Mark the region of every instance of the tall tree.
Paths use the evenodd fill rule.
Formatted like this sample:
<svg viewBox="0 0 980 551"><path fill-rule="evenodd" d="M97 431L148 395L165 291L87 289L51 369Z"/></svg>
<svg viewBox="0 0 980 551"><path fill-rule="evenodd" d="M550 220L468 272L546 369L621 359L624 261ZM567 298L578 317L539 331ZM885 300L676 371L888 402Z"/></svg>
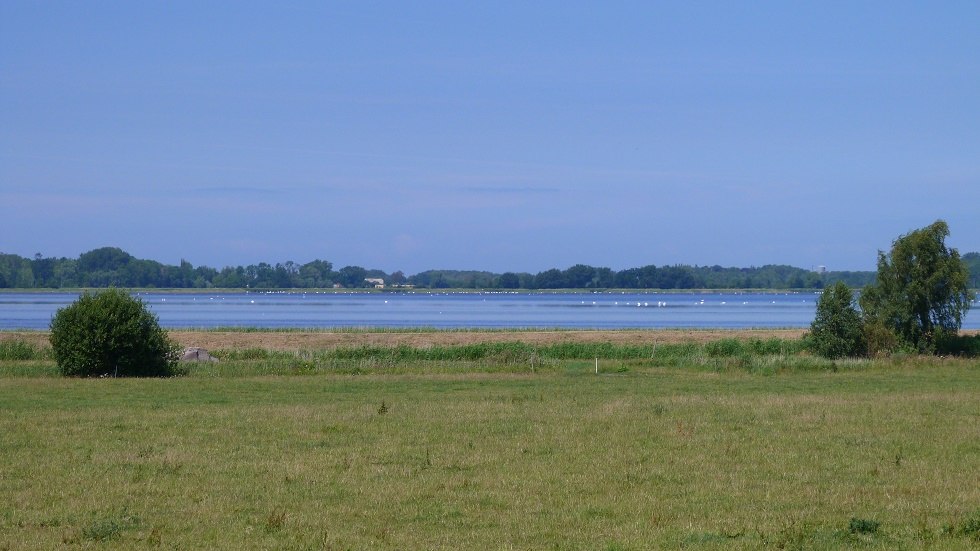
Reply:
<svg viewBox="0 0 980 551"><path fill-rule="evenodd" d="M957 250L946 247L945 238L950 234L946 222L939 220L927 227L913 231L896 239L889 254L879 251L877 280L862 292L860 304L867 320L890 329L902 341L921 350L931 350L939 333L954 334L961 328L962 319L974 299L974 295L968 287L968 271Z"/></svg>
<svg viewBox="0 0 980 551"><path fill-rule="evenodd" d="M358 266L345 266L339 270L338 274L337 274L339 282L346 287L350 288L365 287L365 279L367 276L367 271L365 268Z"/></svg>
<svg viewBox="0 0 980 551"><path fill-rule="evenodd" d="M517 273L509 272L505 272L499 276L497 285L501 288L506 289L516 289L520 287L520 279Z"/></svg>

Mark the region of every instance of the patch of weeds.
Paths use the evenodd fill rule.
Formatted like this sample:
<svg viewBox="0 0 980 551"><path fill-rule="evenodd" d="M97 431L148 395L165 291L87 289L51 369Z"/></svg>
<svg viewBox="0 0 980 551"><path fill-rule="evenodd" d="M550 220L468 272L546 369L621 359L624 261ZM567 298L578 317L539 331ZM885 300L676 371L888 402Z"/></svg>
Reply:
<svg viewBox="0 0 980 551"><path fill-rule="evenodd" d="M286 511L274 511L268 515L264 523L264 528L268 534L281 531L285 527L286 517Z"/></svg>
<svg viewBox="0 0 980 551"><path fill-rule="evenodd" d="M82 528L82 537L88 540L104 542L114 540L120 536L123 532L137 528L139 524L138 517L128 514L124 511L119 514L95 519Z"/></svg>
<svg viewBox="0 0 980 551"><path fill-rule="evenodd" d="M917 522L915 534L915 539L923 543L928 547L935 541L935 535L933 531L929 526L925 519L921 519Z"/></svg>
<svg viewBox="0 0 980 551"><path fill-rule="evenodd" d="M317 366L315 362L311 360L294 360L290 366L292 374L314 374L317 370Z"/></svg>
<svg viewBox="0 0 980 551"><path fill-rule="evenodd" d="M388 413L389 409L389 408L385 402L386 401L382 401L381 405L378 410L378 414L380 415L384 415Z"/></svg>
<svg viewBox="0 0 980 551"><path fill-rule="evenodd" d="M147 538L147 544L153 547L159 547L162 543L162 536L159 527L154 527L150 532Z"/></svg>
<svg viewBox="0 0 980 551"><path fill-rule="evenodd" d="M171 475L178 475L183 467L183 464L179 462L167 459L157 466L157 471L162 474Z"/></svg>
<svg viewBox="0 0 980 551"><path fill-rule="evenodd" d="M853 516L849 521L848 530L851 534L860 535L873 535L877 534L880 527L880 522L869 519L861 519Z"/></svg>
<svg viewBox="0 0 980 551"><path fill-rule="evenodd" d="M980 542L980 510L977 510L971 515L957 523L948 524L943 527L942 531L944 535L951 536L968 537L975 541Z"/></svg>
<svg viewBox="0 0 980 551"><path fill-rule="evenodd" d="M961 523L959 530L960 535L967 536L977 541L980 541L980 514Z"/></svg>
<svg viewBox="0 0 980 551"><path fill-rule="evenodd" d="M67 546L70 545L78 545L80 542L79 536L77 531L73 530L63 533L61 540L62 544Z"/></svg>

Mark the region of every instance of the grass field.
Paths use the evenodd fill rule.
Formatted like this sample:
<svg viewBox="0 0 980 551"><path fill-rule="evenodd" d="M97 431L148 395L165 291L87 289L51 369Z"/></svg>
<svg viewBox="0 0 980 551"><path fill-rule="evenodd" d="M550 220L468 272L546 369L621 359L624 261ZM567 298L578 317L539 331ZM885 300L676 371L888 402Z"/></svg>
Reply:
<svg viewBox="0 0 980 551"><path fill-rule="evenodd" d="M980 364L975 360L900 357L882 361L826 362L801 354L795 341L751 334L690 341L653 331L619 342L565 334L530 346L520 333L492 347L480 339L382 344L385 339L310 346L313 336L289 345L262 340L211 342L220 363L194 365L186 377L143 380L58 378L43 349L0 360L0 549L104 548L401 549L976 549L980 541Z"/></svg>

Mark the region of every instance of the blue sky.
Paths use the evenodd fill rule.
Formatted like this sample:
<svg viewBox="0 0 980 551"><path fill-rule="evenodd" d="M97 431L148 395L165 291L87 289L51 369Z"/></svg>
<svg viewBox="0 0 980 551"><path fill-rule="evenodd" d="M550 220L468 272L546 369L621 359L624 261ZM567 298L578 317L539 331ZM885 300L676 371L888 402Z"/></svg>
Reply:
<svg viewBox="0 0 980 551"><path fill-rule="evenodd" d="M755 266L773 263L858 270L874 269L877 252L901 234L944 218L953 232L948 243L964 252L980 250L980 2L970 2L292 2L5 2L0 3L0 253L71 257L100 246L118 246L141 258L215 266L319 259L409 273L435 268L536 271L582 263L621 269L652 264Z"/></svg>

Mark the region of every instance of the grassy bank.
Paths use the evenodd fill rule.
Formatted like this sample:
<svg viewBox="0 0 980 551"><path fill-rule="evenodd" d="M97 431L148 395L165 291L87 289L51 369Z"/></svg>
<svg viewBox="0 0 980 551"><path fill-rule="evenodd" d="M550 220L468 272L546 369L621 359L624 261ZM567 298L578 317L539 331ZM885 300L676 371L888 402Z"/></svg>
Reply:
<svg viewBox="0 0 980 551"><path fill-rule="evenodd" d="M892 357L888 362L821 362L800 354L793 340L733 338L700 343L434 345L427 347L243 348L215 349L222 362L194 365L186 378L141 380L103 379L69 380L43 374L54 365L45 355L0 359L0 549L89 548L418 549L758 549L971 549L980 542L980 365L975 361ZM538 362L532 373L528 353Z"/></svg>

